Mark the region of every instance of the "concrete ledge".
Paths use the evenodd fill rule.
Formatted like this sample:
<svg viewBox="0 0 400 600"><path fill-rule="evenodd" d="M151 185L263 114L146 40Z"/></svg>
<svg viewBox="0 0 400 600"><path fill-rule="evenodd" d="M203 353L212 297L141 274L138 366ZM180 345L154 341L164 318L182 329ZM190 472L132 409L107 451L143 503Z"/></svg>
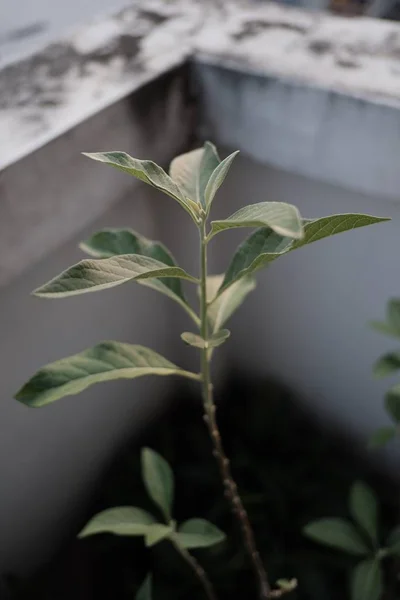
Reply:
<svg viewBox="0 0 400 600"><path fill-rule="evenodd" d="M103 18L81 27L68 36L48 46L36 54L13 64L4 66L0 71L0 131L7 144L2 144L0 151L0 170L31 153L93 115L128 95L172 68L182 65L191 52L193 35L197 32L200 20L200 9L194 0L173 0L167 3L160 0L152 0L146 3L135 0L130 6L107 19Z"/></svg>
<svg viewBox="0 0 400 600"><path fill-rule="evenodd" d="M397 164L400 151L399 109L400 105L400 24L364 18L348 19L302 11L272 4L232 10L228 19L218 25L219 36L211 23L201 31L196 42L194 81L197 86L202 114L200 132L202 136L212 135L219 142L242 150L257 160L299 174L376 196L399 199L400 171Z"/></svg>

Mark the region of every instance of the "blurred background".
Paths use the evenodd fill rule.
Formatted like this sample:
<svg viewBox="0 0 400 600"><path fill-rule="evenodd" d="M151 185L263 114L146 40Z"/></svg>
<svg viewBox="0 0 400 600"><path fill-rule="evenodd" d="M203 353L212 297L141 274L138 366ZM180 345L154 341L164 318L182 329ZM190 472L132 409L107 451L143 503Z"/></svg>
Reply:
<svg viewBox="0 0 400 600"><path fill-rule="evenodd" d="M301 584L291 597L301 600L345 599L354 558L315 545L301 535L307 521L324 516L346 516L349 487L360 477L371 485L380 499L383 532L392 527L398 517L398 445L372 454L366 444L375 428L390 424L382 402L389 383L373 379L372 364L397 343L374 332L367 323L383 317L388 298L399 296L400 194L400 45L399 4L394 0L353 0L269 2L250 0L87 0L65 3L43 0L0 5L0 373L0 599L131 599L150 565L159 574L158 598L197 598L190 576L166 545L145 554L140 541L102 536L77 542L77 534L94 511L120 504L147 505L138 467L140 448L148 444L172 462L177 482L176 517L205 516L231 534L232 544L198 553L225 599L251 597L251 575L221 490L201 418L199 390L170 378L106 383L36 411L13 401L14 393L40 366L109 338L149 346L186 368L197 369L198 353L183 344L179 334L190 325L177 306L143 286L127 285L103 292L54 302L30 296L32 290L83 257L77 244L102 227L130 227L152 239L162 239L184 269L197 272L197 234L176 203L126 175L92 163L80 155L84 151L124 150L136 158L151 158L167 168L173 156L212 139L223 156L236 149L242 150L215 202L212 216L222 219L244 205L270 200L294 203L307 219L347 211L392 217L390 223L339 235L289 255L259 274L257 289L231 321L232 339L219 351L214 367L221 426L237 480L256 528L261 553L274 578L296 576ZM236 231L217 238L210 248L210 271L221 273L244 235ZM388 600L399 597L395 584L388 590Z"/></svg>

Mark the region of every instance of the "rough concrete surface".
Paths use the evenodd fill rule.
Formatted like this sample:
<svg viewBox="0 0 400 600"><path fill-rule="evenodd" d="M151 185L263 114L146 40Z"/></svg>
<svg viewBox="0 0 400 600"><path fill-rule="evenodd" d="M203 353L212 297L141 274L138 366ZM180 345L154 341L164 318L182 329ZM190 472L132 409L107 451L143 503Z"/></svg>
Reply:
<svg viewBox="0 0 400 600"><path fill-rule="evenodd" d="M34 55L4 67L0 72L0 134L9 142L0 148L0 169L14 162L98 111L130 93L159 74L182 63L193 54L207 61L274 76L382 103L398 106L400 98L400 24L365 18L345 18L302 10L267 2L250 2L246 0L231 0L223 2L195 0L133 0L126 8L107 18L99 18L60 39Z"/></svg>

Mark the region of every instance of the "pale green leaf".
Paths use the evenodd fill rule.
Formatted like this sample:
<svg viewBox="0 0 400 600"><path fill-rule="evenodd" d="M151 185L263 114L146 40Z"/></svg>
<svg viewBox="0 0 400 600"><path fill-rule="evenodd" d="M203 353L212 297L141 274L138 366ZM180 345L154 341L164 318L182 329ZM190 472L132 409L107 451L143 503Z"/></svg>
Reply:
<svg viewBox="0 0 400 600"><path fill-rule="evenodd" d="M85 156L113 167L134 176L144 182L154 187L178 201L181 206L193 217L193 212L188 204L184 195L179 187L164 170L152 161L136 159L124 152L118 151L98 153L83 153Z"/></svg>
<svg viewBox="0 0 400 600"><path fill-rule="evenodd" d="M172 161L170 168L170 176L179 186L186 196L204 208L206 207L205 200L205 190L211 175L220 162L214 145L207 141L203 147L184 154L177 157Z"/></svg>
<svg viewBox="0 0 400 600"><path fill-rule="evenodd" d="M387 323L382 321L370 321L370 326L377 331L386 335L392 336L393 337L400 338L400 330L397 330Z"/></svg>
<svg viewBox="0 0 400 600"><path fill-rule="evenodd" d="M223 326L242 303L250 292L254 290L256 286L255 278L251 275L246 276L242 278L234 283L220 295L216 297L217 292L222 283L224 276L221 275L207 277L207 294L208 304L207 314L210 326L212 331L216 332Z"/></svg>
<svg viewBox="0 0 400 600"><path fill-rule="evenodd" d="M303 530L304 534L311 539L322 544L341 550L354 555L365 555L369 553L369 549L354 526L348 521L338 518L325 518L308 523Z"/></svg>
<svg viewBox="0 0 400 600"><path fill-rule="evenodd" d="M159 523L151 525L147 528L145 535L145 543L146 547L151 547L155 545L165 539L169 538L174 529L171 525L157 524Z"/></svg>
<svg viewBox="0 0 400 600"><path fill-rule="evenodd" d="M135 599L136 600L152 600L152 575L149 573L146 577L136 594Z"/></svg>
<svg viewBox="0 0 400 600"><path fill-rule="evenodd" d="M215 545L224 540L226 536L222 531L209 521L202 519L190 519L182 524L179 528L177 535L177 538L180 545L188 549L193 548L207 547Z"/></svg>
<svg viewBox="0 0 400 600"><path fill-rule="evenodd" d="M198 282L195 278L189 275L182 269L178 267L172 267L152 258L135 254L129 254L96 260L86 259L69 268L36 290L34 294L41 297L52 298L58 298L107 289L132 281L137 281L167 277L184 279L194 282Z"/></svg>
<svg viewBox="0 0 400 600"><path fill-rule="evenodd" d="M170 267L177 267L176 261L164 245L159 242L147 239L130 229L104 229L94 234L86 241L80 244L81 249L90 255L96 258L109 258L113 256L132 254L142 255L156 260ZM180 304L197 324L199 320L187 302L183 291L181 279L174 277L170 278L164 277L160 279L140 279L135 281L141 284L156 290L166 295Z"/></svg>
<svg viewBox="0 0 400 600"><path fill-rule="evenodd" d="M369 447L372 449L376 449L381 447L385 445L396 437L396 428L388 426L390 427L383 427L375 431L371 436L369 442Z"/></svg>
<svg viewBox="0 0 400 600"><path fill-rule="evenodd" d="M381 600L383 591L382 576L381 568L378 559L368 559L359 563L353 570L351 584L351 600Z"/></svg>
<svg viewBox="0 0 400 600"><path fill-rule="evenodd" d="M299 239L303 237L303 226L299 211L295 206L281 202L264 202L256 204L249 205L242 208L226 219L211 222L211 231L209 239L221 231L228 229L242 227L267 227L279 235L288 237L294 239Z"/></svg>
<svg viewBox="0 0 400 600"><path fill-rule="evenodd" d="M392 374L399 370L400 370L400 352L391 352L381 357L375 364L373 370L374 374L378 377L384 377Z"/></svg>
<svg viewBox="0 0 400 600"><path fill-rule="evenodd" d="M281 579L277 580L276 584L280 590L286 594L287 593L292 591L296 589L298 585L298 583L297 579L293 578L289 580L287 579Z"/></svg>
<svg viewBox="0 0 400 600"><path fill-rule="evenodd" d="M372 489L363 482L358 481L353 484L350 493L349 506L352 517L368 535L373 544L378 544L378 506L375 494Z"/></svg>
<svg viewBox="0 0 400 600"><path fill-rule="evenodd" d="M149 448L144 448L141 455L142 475L147 492L154 502L161 510L166 519L170 521L174 492L174 479L172 469L166 460L156 452Z"/></svg>
<svg viewBox="0 0 400 600"><path fill-rule="evenodd" d="M110 341L106 341L75 355L59 360L41 368L20 390L16 395L16 399L31 407L38 407L48 404L65 396L77 394L92 385L100 382L118 379L133 379L141 376L152 375L180 375L196 380L197 376L181 369L157 353L142 346Z"/></svg>
<svg viewBox="0 0 400 600"><path fill-rule="evenodd" d="M156 522L155 518L149 513L139 508L128 506L122 506L105 510L94 516L86 525L79 535L81 538L100 533L109 533L124 536L144 536L148 530L150 526Z"/></svg>
<svg viewBox="0 0 400 600"><path fill-rule="evenodd" d="M194 347L202 349L209 348L214 348L219 346L225 342L230 336L230 331L226 329L221 329L210 336L207 341L203 339L200 335L189 332L185 332L181 334L181 338L185 343Z"/></svg>
<svg viewBox="0 0 400 600"><path fill-rule="evenodd" d="M390 219L358 214L342 214L340 215L333 215L313 220L303 220L304 236L301 240L293 241L289 238L280 236L269 228L262 228L257 230L239 246L226 272L224 280L218 294L238 280L248 274L254 273L265 267L271 262L291 251L327 237L346 231L388 220Z"/></svg>
<svg viewBox="0 0 400 600"><path fill-rule="evenodd" d="M215 168L210 177L207 186L205 190L205 201L206 205L209 209L218 190L224 181L232 164L233 161L239 152L238 150L227 157Z"/></svg>
<svg viewBox="0 0 400 600"><path fill-rule="evenodd" d="M387 393L385 397L385 407L387 411L394 421L398 424L400 424L400 385L398 384L390 389Z"/></svg>

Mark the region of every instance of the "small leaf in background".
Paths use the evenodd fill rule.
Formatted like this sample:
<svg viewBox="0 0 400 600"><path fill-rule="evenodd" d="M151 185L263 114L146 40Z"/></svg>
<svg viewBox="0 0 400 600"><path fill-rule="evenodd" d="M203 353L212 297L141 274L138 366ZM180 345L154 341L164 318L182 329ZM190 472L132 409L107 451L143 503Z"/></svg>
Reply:
<svg viewBox="0 0 400 600"><path fill-rule="evenodd" d="M374 330L384 334L398 338L400 337L400 331L396 330L391 326L387 323L382 321L370 321L369 325Z"/></svg>
<svg viewBox="0 0 400 600"><path fill-rule="evenodd" d="M395 331L400 331L400 299L390 299L387 305L387 321L391 327L392 326Z"/></svg>
<svg viewBox="0 0 400 600"><path fill-rule="evenodd" d="M369 549L354 526L348 521L338 518L325 518L309 523L304 527L303 532L306 536L315 541L334 548L339 549L354 555L365 555L369 553Z"/></svg>
<svg viewBox="0 0 400 600"><path fill-rule="evenodd" d="M148 574L136 594L135 599L136 600L152 600L152 575Z"/></svg>
<svg viewBox="0 0 400 600"><path fill-rule="evenodd" d="M222 531L209 521L202 519L190 519L182 524L179 528L177 535L180 545L188 549L193 548L207 547L215 545L223 541L226 536Z"/></svg>
<svg viewBox="0 0 400 600"><path fill-rule="evenodd" d="M382 574L380 564L377 559L369 559L359 563L353 570L351 584L351 600L381 600L383 591L382 578Z"/></svg>
<svg viewBox="0 0 400 600"><path fill-rule="evenodd" d="M204 208L206 208L205 195L205 191L210 178L213 172L218 166L220 162L215 146L209 142L206 142L203 147L181 155L177 157L171 162L170 171L170 176L178 185L183 192L185 196L196 202Z"/></svg>
<svg viewBox="0 0 400 600"><path fill-rule="evenodd" d="M95 258L109 258L114 256L134 254L145 256L158 261L169 267L176 267L178 266L174 258L167 248L161 242L150 240L130 229L104 229L97 232L84 242L80 244L80 248L88 254ZM188 305L183 291L181 279L175 277L169 278L164 277L160 279L136 279L137 283L154 289L166 295L180 304L187 312L192 313L192 309Z"/></svg>
<svg viewBox="0 0 400 600"><path fill-rule="evenodd" d="M82 153L87 157L106 164L131 175L152 186L176 200L193 218L193 213L182 192L178 186L164 170L152 161L135 159L124 152L117 151L112 152L96 153Z"/></svg>
<svg viewBox="0 0 400 600"><path fill-rule="evenodd" d="M233 161L239 152L240 151L236 151L227 157L215 168L210 177L207 185L205 191L205 202L207 207L210 207L218 190L224 181L232 164Z"/></svg>
<svg viewBox="0 0 400 600"><path fill-rule="evenodd" d="M124 536L141 536L145 535L151 525L156 522L155 518L149 513L139 508L127 506L123 506L105 510L94 516L86 525L79 535L80 538L89 536L100 533L109 533Z"/></svg>
<svg viewBox="0 0 400 600"><path fill-rule="evenodd" d="M97 383L119 379L133 379L141 376L154 375L164 376L171 375L179 375L191 378L197 377L181 369L154 351L142 346L110 341L99 344L78 354L58 360L43 367L17 392L15 398L24 404L33 407L40 407L55 401L65 396L77 394L92 385Z"/></svg>
<svg viewBox="0 0 400 600"><path fill-rule="evenodd" d="M216 275L207 278L207 288L208 306L207 313L210 326L212 331L218 331L241 305L249 293L255 289L256 285L255 278L251 275L243 277L232 285L220 295L216 297L217 292L221 285L224 277L223 275Z"/></svg>
<svg viewBox="0 0 400 600"><path fill-rule="evenodd" d="M109 258L94 260L89 259L83 260L69 268L33 292L38 297L59 298L108 289L131 281L169 277L185 279L197 283L197 280L178 267L171 267L155 259L135 254L116 256Z"/></svg>
<svg viewBox="0 0 400 600"><path fill-rule="evenodd" d="M389 548L389 551L394 554L398 556L400 556L400 528L397 528L392 531L388 537L387 543Z"/></svg>
<svg viewBox="0 0 400 600"><path fill-rule="evenodd" d="M353 484L350 493L349 506L352 517L368 535L371 541L375 546L378 542L378 507L376 497L372 489L363 482L358 481Z"/></svg>
<svg viewBox="0 0 400 600"><path fill-rule="evenodd" d="M277 580L276 584L280 590L285 593L288 593L296 589L298 585L298 580L294 578L289 580L287 579L281 579Z"/></svg>
<svg viewBox="0 0 400 600"><path fill-rule="evenodd" d="M267 266L273 261L289 252L325 238L350 230L385 221L390 219L358 214L339 214L312 220L303 219L304 237L300 240L293 242L290 238L280 236L269 228L261 228L248 237L237 249L226 272L223 284L219 290L219 294L233 283L247 274L254 273Z"/></svg>
<svg viewBox="0 0 400 600"><path fill-rule="evenodd" d="M168 521L171 519L171 513L174 491L174 478L172 470L167 461L155 451L149 448L144 448L141 455L142 475L146 489L149 495L162 512Z"/></svg>
<svg viewBox="0 0 400 600"><path fill-rule="evenodd" d="M392 418L395 422L400 424L400 385L396 385L390 389L387 393L385 397L385 407L388 413Z"/></svg>
<svg viewBox="0 0 400 600"><path fill-rule="evenodd" d="M157 523L152 525L147 528L145 535L145 543L146 547L151 547L155 545L165 539L169 537L173 530L172 526L168 525L160 524Z"/></svg>
<svg viewBox="0 0 400 600"><path fill-rule="evenodd" d="M264 202L256 204L249 205L242 208L226 219L211 222L211 230L210 239L219 232L228 229L240 227L268 227L278 235L298 239L302 238L304 232L302 222L299 211L295 206L281 202Z"/></svg>
<svg viewBox="0 0 400 600"><path fill-rule="evenodd" d="M373 370L374 374L378 377L384 377L392 374L400 370L400 352L392 352L383 356L378 360L374 366Z"/></svg>
<svg viewBox="0 0 400 600"><path fill-rule="evenodd" d="M395 427L388 426L390 427L383 427L375 431L371 436L369 442L369 447L372 449L377 449L385 445L396 437L396 431Z"/></svg>
<svg viewBox="0 0 400 600"><path fill-rule="evenodd" d="M189 332L185 332L181 334L182 340L187 344L200 349L217 347L221 345L228 339L230 335L230 331L226 329L221 329L215 333L210 336L207 342L200 336L196 334Z"/></svg>

